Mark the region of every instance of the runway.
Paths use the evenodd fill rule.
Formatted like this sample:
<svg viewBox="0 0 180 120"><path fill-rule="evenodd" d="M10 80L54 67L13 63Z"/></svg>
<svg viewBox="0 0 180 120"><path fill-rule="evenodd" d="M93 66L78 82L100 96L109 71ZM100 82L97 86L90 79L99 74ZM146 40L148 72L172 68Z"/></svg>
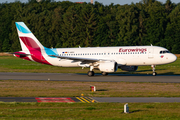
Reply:
<svg viewBox="0 0 180 120"><path fill-rule="evenodd" d="M133 75L135 74L110 74L107 76L103 76L100 74L96 74L96 75L92 77L88 77L86 74L82 74L64 73L2 73L1 71L0 76L0 80L44 80L61 81L74 81L91 82L145 82L169 83L180 83L180 75L159 75L155 76L149 75L139 74Z"/></svg>
<svg viewBox="0 0 180 120"><path fill-rule="evenodd" d="M170 98L162 97L59 97L54 98L50 97L51 98L43 97L0 97L0 101L3 102L47 102L53 102L73 103L91 103L103 102L116 103L165 103L180 102L180 97L174 97Z"/></svg>

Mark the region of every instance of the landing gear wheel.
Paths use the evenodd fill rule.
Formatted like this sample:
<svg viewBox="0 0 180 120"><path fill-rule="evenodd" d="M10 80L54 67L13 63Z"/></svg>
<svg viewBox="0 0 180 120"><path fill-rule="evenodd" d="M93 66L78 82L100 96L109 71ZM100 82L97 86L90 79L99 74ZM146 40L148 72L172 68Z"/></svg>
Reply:
<svg viewBox="0 0 180 120"><path fill-rule="evenodd" d="M154 71L152 75L155 76L158 74L155 72Z"/></svg>
<svg viewBox="0 0 180 120"><path fill-rule="evenodd" d="M88 71L87 75L90 76L88 77L94 76L94 71Z"/></svg>
<svg viewBox="0 0 180 120"><path fill-rule="evenodd" d="M151 75L156 76L157 74L155 71L155 65L151 65L153 72L153 74Z"/></svg>
<svg viewBox="0 0 180 120"><path fill-rule="evenodd" d="M107 76L109 74L105 72L102 72L103 77L104 76Z"/></svg>

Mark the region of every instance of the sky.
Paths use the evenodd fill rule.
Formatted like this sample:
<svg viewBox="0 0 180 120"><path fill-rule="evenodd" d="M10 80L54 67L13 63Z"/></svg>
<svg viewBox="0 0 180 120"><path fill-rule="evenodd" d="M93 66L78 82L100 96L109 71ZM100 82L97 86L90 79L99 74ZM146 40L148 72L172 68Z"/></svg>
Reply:
<svg viewBox="0 0 180 120"><path fill-rule="evenodd" d="M95 0L93 1L98 1L98 2L103 4L104 5L108 5L112 3L117 4L123 5L126 4L131 4L132 2L135 3L142 1L140 0ZM54 0L57 1L64 1L79 2L87 2L87 3L91 1L92 0ZM9 4L9 2L13 2L16 0L0 0L0 3L3 3L7 1ZM180 3L180 1L178 0L171 0L171 2L176 3ZM156 0L162 2L163 3L167 2L165 1L167 0ZM28 0L17 0L23 2L28 2Z"/></svg>

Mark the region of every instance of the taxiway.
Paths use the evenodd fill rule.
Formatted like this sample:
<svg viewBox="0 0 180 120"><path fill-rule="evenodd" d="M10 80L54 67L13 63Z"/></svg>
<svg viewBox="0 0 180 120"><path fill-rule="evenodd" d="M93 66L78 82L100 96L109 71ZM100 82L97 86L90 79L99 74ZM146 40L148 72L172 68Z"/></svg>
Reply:
<svg viewBox="0 0 180 120"><path fill-rule="evenodd" d="M103 76L100 74L96 74L96 75L92 77L88 77L86 74L82 74L64 73L2 73L1 71L0 76L0 80L44 80L61 81L75 81L92 82L151 82L168 83L180 83L180 75L160 75L154 76L150 75L138 74L137 75L131 74L111 74L107 76Z"/></svg>

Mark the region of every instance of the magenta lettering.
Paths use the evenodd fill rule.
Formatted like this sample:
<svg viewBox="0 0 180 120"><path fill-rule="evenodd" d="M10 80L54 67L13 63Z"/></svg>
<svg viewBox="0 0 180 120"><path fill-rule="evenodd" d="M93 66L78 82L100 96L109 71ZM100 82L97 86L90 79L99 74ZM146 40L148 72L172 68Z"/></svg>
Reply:
<svg viewBox="0 0 180 120"><path fill-rule="evenodd" d="M129 49L125 49L121 48L120 47L119 52L142 52L142 53L147 51L147 48L141 48Z"/></svg>

